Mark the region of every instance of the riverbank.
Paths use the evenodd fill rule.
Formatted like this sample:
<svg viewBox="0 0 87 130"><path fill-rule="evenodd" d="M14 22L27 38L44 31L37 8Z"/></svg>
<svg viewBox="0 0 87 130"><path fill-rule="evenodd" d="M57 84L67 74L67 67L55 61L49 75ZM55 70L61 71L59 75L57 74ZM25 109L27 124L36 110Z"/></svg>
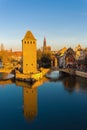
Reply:
<svg viewBox="0 0 87 130"><path fill-rule="evenodd" d="M73 69L69 68L65 68L67 69L59 69L60 72L62 72L72 75L79 76L85 78L87 78L87 72L85 72Z"/></svg>
<svg viewBox="0 0 87 130"><path fill-rule="evenodd" d="M87 78L87 72L77 71L76 69L75 74L77 76L81 76L79 77Z"/></svg>

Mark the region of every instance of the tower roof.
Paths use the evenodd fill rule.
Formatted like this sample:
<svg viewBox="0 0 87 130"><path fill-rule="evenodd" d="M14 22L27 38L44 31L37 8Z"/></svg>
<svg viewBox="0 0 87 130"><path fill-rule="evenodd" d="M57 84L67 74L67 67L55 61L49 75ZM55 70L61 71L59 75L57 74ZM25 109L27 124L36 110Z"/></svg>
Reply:
<svg viewBox="0 0 87 130"><path fill-rule="evenodd" d="M44 36L43 46L46 46L46 38Z"/></svg>
<svg viewBox="0 0 87 130"><path fill-rule="evenodd" d="M36 40L34 36L31 31L27 31L24 37L24 39Z"/></svg>

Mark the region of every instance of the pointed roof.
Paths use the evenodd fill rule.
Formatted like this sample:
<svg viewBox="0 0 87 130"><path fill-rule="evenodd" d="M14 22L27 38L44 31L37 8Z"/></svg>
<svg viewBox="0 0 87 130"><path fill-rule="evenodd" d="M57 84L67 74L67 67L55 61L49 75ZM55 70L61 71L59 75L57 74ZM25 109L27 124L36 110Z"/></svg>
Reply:
<svg viewBox="0 0 87 130"><path fill-rule="evenodd" d="M27 31L24 37L24 39L36 40L34 36L31 31Z"/></svg>
<svg viewBox="0 0 87 130"><path fill-rule="evenodd" d="M46 46L46 38L44 37L43 45Z"/></svg>

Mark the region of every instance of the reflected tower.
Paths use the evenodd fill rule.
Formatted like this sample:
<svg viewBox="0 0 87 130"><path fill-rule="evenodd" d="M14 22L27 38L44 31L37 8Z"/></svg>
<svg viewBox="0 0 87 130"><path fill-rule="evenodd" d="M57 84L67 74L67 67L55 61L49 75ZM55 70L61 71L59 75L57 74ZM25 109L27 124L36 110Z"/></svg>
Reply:
<svg viewBox="0 0 87 130"><path fill-rule="evenodd" d="M37 116L38 112L38 87L43 84L43 83L48 81L49 80L44 77L42 80L40 80L36 81L33 85L30 85L26 82L16 81L16 85L18 86L22 86L23 88L23 99L24 111L23 109L24 114L23 112L25 118L30 121L31 121Z"/></svg>
<svg viewBox="0 0 87 130"><path fill-rule="evenodd" d="M29 88L25 87L24 89L23 87L24 102L24 114L25 118L29 120L33 120L37 115L37 88Z"/></svg>

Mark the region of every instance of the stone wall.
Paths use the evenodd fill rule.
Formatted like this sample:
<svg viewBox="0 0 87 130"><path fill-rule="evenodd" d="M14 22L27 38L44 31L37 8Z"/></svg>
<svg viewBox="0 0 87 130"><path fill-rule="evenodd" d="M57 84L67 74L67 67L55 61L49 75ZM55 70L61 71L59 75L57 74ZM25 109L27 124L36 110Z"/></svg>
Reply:
<svg viewBox="0 0 87 130"><path fill-rule="evenodd" d="M87 73L85 72L79 71L75 71L75 75L82 77L87 78Z"/></svg>
<svg viewBox="0 0 87 130"><path fill-rule="evenodd" d="M37 80L39 80L43 78L43 76L51 69L43 69L42 67L41 71L37 71L37 73L31 74L26 74L20 73L20 72L16 70L15 73L15 79L22 81L29 81L30 79L31 78Z"/></svg>

